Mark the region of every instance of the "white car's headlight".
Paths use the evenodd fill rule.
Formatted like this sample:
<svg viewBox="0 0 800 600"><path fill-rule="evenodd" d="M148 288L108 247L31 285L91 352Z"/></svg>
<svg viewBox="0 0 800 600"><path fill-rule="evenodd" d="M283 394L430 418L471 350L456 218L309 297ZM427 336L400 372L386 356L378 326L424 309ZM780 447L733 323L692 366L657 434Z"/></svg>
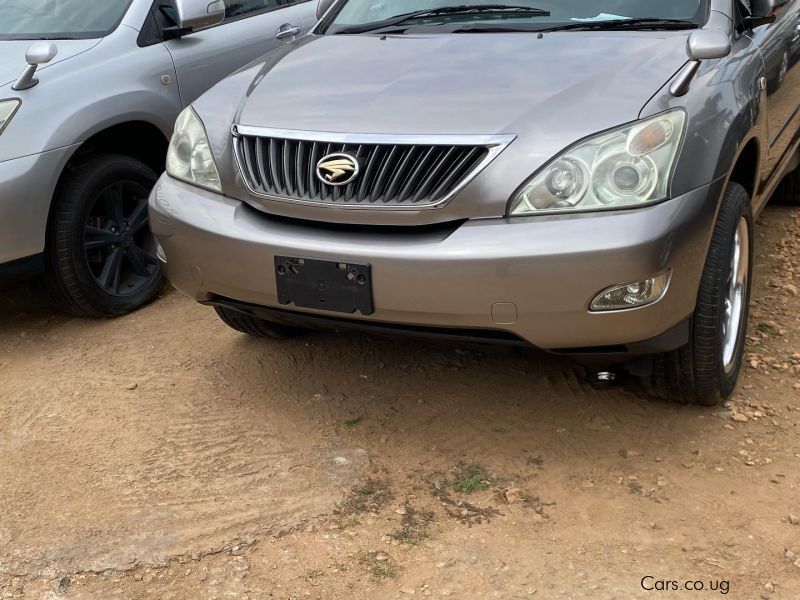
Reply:
<svg viewBox="0 0 800 600"><path fill-rule="evenodd" d="M217 192L221 192L220 179L205 129L203 124L192 108L188 107L178 117L173 135L171 139L167 156L166 169L169 175L189 183Z"/></svg>
<svg viewBox="0 0 800 600"><path fill-rule="evenodd" d="M2 133L20 106L21 105L21 101L15 99L13 100L6 100L0 101L0 135Z"/></svg>
<svg viewBox="0 0 800 600"><path fill-rule="evenodd" d="M667 199L673 167L683 139L686 116L682 108L655 116L584 140L556 158L527 182L511 201L509 214L515 216L559 212L573 212L635 207Z"/></svg>

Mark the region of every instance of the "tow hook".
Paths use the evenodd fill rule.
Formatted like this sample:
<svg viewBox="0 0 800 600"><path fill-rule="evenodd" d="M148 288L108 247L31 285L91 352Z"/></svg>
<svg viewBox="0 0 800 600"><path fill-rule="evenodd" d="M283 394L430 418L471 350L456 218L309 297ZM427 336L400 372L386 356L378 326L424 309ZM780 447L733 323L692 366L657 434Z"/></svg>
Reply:
<svg viewBox="0 0 800 600"><path fill-rule="evenodd" d="M617 379L617 374L611 371L595 371L588 374L588 382L596 389L606 389L612 387L615 383Z"/></svg>

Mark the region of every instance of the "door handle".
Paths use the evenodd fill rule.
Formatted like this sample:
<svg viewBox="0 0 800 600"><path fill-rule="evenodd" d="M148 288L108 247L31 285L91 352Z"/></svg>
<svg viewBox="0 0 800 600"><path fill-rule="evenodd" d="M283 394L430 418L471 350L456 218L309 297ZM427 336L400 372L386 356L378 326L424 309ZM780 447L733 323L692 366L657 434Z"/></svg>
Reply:
<svg viewBox="0 0 800 600"><path fill-rule="evenodd" d="M285 24L280 27L275 35L275 38L281 40L294 37L301 33L301 28L298 26L294 26L290 24Z"/></svg>

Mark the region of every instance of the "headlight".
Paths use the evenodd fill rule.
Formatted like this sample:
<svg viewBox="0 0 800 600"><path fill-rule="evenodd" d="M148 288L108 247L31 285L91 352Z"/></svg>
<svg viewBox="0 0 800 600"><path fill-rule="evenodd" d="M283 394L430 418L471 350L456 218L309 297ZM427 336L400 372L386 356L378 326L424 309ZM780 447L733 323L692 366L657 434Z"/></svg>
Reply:
<svg viewBox="0 0 800 600"><path fill-rule="evenodd" d="M5 100L0 102L0 135L2 133L18 109L22 102L18 100Z"/></svg>
<svg viewBox="0 0 800 600"><path fill-rule="evenodd" d="M511 201L510 210L511 216L570 211L591 211L638 206L666 199L669 194L669 186L674 164L684 135L685 111L678 109L589 138L558 157L527 182Z"/></svg>
<svg viewBox="0 0 800 600"><path fill-rule="evenodd" d="M191 107L184 110L178 117L173 135L170 142L167 158L166 167L167 173L171 176L195 185L217 192L221 192L220 179L204 126Z"/></svg>

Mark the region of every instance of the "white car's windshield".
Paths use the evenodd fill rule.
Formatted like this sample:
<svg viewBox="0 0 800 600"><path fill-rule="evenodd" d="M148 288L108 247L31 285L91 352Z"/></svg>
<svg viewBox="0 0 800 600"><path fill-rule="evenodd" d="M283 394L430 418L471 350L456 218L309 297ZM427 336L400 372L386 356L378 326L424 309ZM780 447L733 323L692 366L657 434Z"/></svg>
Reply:
<svg viewBox="0 0 800 600"><path fill-rule="evenodd" d="M510 27L525 29L544 29L562 26L581 28L582 24L593 27L625 20L667 20L676 22L667 25L679 25L682 20L689 26L705 23L708 8L706 0L484 0L472 2L460 0L348 0L341 5L327 24L329 33L354 33L371 30L371 25L393 27L402 24L402 29L464 30L465 25L473 28ZM431 14L415 14L433 10Z"/></svg>
<svg viewBox="0 0 800 600"><path fill-rule="evenodd" d="M116 28L127 10L131 0L0 0L0 39L82 39L103 37Z"/></svg>

